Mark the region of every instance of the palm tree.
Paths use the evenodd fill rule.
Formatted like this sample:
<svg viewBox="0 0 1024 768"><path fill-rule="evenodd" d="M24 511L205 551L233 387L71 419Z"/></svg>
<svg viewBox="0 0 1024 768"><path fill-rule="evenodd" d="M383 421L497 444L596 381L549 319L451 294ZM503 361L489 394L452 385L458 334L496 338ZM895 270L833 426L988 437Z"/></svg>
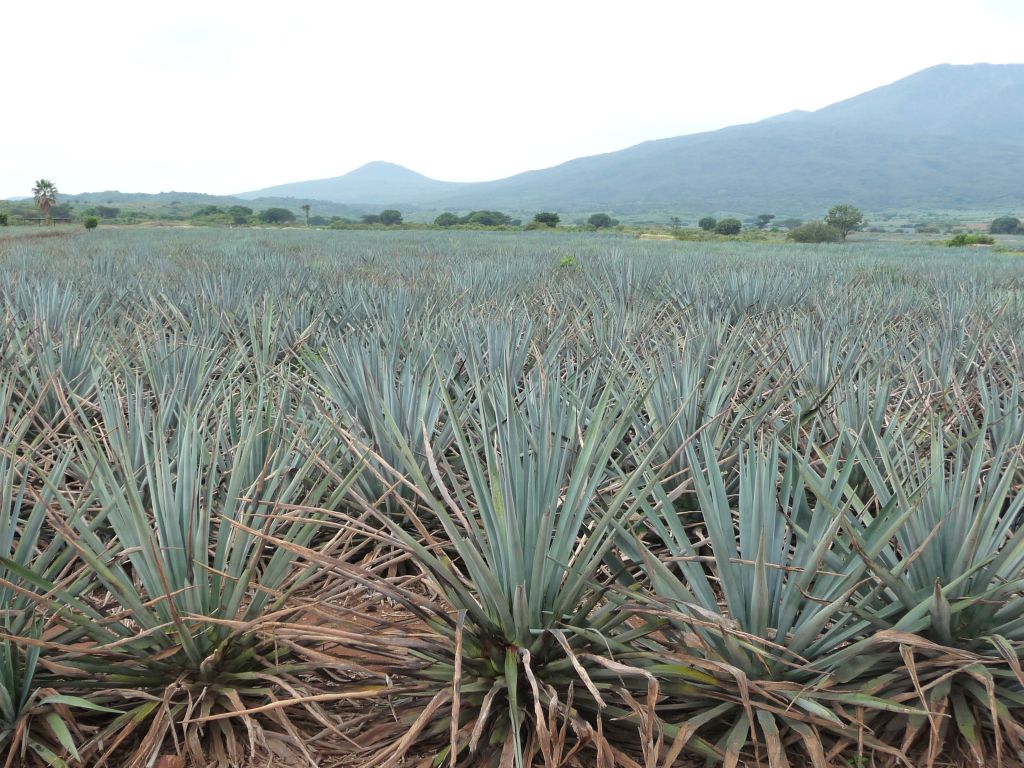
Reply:
<svg viewBox="0 0 1024 768"><path fill-rule="evenodd" d="M310 204L304 204L299 207L304 211L305 217L305 224L307 228L309 227L310 211Z"/></svg>
<svg viewBox="0 0 1024 768"><path fill-rule="evenodd" d="M54 183L45 179L39 179L33 188L33 194L35 203L43 215L48 218L50 217L50 212L56 204L57 200L58 191Z"/></svg>

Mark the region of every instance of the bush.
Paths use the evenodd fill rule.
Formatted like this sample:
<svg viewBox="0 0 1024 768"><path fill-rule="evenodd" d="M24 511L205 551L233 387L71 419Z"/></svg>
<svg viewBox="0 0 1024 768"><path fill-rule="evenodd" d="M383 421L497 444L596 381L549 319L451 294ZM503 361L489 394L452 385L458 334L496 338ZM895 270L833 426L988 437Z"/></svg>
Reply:
<svg viewBox="0 0 1024 768"><path fill-rule="evenodd" d="M511 217L499 211L494 211L483 210L479 211L472 211L464 217L460 219L460 223L481 226L494 226L511 225L512 221Z"/></svg>
<svg viewBox="0 0 1024 768"><path fill-rule="evenodd" d="M8 226L9 222L9 215L6 213L0 213L0 226Z"/></svg>
<svg viewBox="0 0 1024 768"><path fill-rule="evenodd" d="M990 234L1020 234L1024 233L1020 219L1012 216L1006 216L997 218L991 222L989 229Z"/></svg>
<svg viewBox="0 0 1024 768"><path fill-rule="evenodd" d="M702 230L707 231L711 231L715 229L717 225L717 221L714 217L709 216L701 218L698 222L698 225Z"/></svg>
<svg viewBox="0 0 1024 768"><path fill-rule="evenodd" d="M379 220L382 225L389 226L398 225L403 222L402 214L398 210L390 209L385 209L379 215Z"/></svg>
<svg viewBox="0 0 1024 768"><path fill-rule="evenodd" d="M541 212L536 214L533 219L534 223L554 228L559 224L560 218L558 214L553 212Z"/></svg>
<svg viewBox="0 0 1024 768"><path fill-rule="evenodd" d="M732 218L725 218L718 222L714 228L715 234L726 235L736 235L740 233L742 229L742 224L738 219Z"/></svg>
<svg viewBox="0 0 1024 768"><path fill-rule="evenodd" d="M246 206L235 205L227 209L227 213L231 218L233 224L240 225L248 223L249 217L253 215L253 210Z"/></svg>
<svg viewBox="0 0 1024 768"><path fill-rule="evenodd" d="M436 217L434 221L434 226L444 227L448 227L456 225L460 223L460 220L458 216L449 212L445 212Z"/></svg>
<svg viewBox="0 0 1024 768"><path fill-rule="evenodd" d="M271 224L281 224L290 223L295 221L295 216L293 212L287 209L274 207L261 211L258 215L259 220L264 223Z"/></svg>
<svg viewBox="0 0 1024 768"><path fill-rule="evenodd" d="M97 228L99 220L96 216L90 216L85 218L83 222L84 226L87 230L91 230Z"/></svg>
<svg viewBox="0 0 1024 768"><path fill-rule="evenodd" d="M995 243L994 238L989 235L981 234L960 233L944 243L949 247L959 247L971 245L991 245Z"/></svg>
<svg viewBox="0 0 1024 768"><path fill-rule="evenodd" d="M839 242L843 240L842 234L838 229L823 222L809 222L798 227L789 232L788 238L796 242L803 243L828 243Z"/></svg>
<svg viewBox="0 0 1024 768"><path fill-rule="evenodd" d="M617 225L619 222L605 213L598 213L590 216L587 222L589 226L596 229L605 228L609 228Z"/></svg>

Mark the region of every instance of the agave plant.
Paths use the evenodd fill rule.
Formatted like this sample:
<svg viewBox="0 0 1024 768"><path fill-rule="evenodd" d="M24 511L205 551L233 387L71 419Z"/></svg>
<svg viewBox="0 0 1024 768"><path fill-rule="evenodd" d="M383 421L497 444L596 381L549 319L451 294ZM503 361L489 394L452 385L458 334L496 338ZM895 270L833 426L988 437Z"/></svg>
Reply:
<svg viewBox="0 0 1024 768"><path fill-rule="evenodd" d="M647 433L666 433L660 460L669 464L666 486L681 497L674 503L678 509L695 509L698 501L692 492L681 488L681 484L695 469L690 462L690 455L709 445L713 447L720 466L732 487L738 447L744 435L757 428L777 410L789 382L775 382L759 368L757 359L740 331L724 325L711 325L699 335L684 338L681 348L676 342L661 349L652 366L652 383L646 397L644 413L637 413L638 429ZM689 451L683 449L698 432L704 438Z"/></svg>
<svg viewBox="0 0 1024 768"><path fill-rule="evenodd" d="M286 548L266 549L268 536L302 546L319 530L317 516L304 510L315 505L332 506L332 494L343 494L351 477L336 488L322 477L310 483L309 460L299 458L282 414L290 410L286 393L273 396L265 390L242 391L211 414L180 412L174 432L166 432L158 406L145 397L128 398L114 387L98 394L101 417L96 427L84 419L76 424L76 471L86 492L64 506L66 518L58 530L73 546L111 598L97 605L83 597L68 602L67 609L86 617L92 648L67 662L92 676L94 683L78 680L74 685L115 690L127 710L93 740L104 749L97 762L103 763L137 730L136 748L124 765L144 765L159 751L170 732L193 760L207 754L225 765L272 738L313 760L295 726L276 703L279 698L312 696L305 674L333 666L299 641L280 642L271 631L298 621L311 605L297 595L319 572ZM239 740L226 716L238 716L250 735L248 741ZM309 716L328 724L314 697L306 706ZM269 720L250 717L250 710L268 706Z"/></svg>
<svg viewBox="0 0 1024 768"><path fill-rule="evenodd" d="M742 755L757 762L766 755L773 767L786 764L784 754L799 742L810 764L825 768L828 745L863 745L899 756L899 752L858 729L859 723L841 712L861 708L912 713L917 709L865 694L854 686L836 686L834 657L863 633L867 623L857 615L857 592L868 566L853 555L842 561L828 555L843 523L841 502L853 464L831 461L818 486L823 499L811 508L801 468L806 460L796 454L783 463L777 440L764 449L750 444L740 454L738 492L734 506L709 436L703 437L701 453L687 445L690 464L699 470L690 477L699 505L700 526L685 525L662 491L659 504L645 508L646 521L668 551L661 560L648 551L643 556L655 595L651 615L669 623L656 647L668 660L658 671L668 680L676 654L699 655L729 693L704 696L704 700L676 695L663 703L660 712L676 739L670 754L677 754L693 735L704 732L714 735L726 765L735 765ZM700 547L710 545L710 555L701 555Z"/></svg>
<svg viewBox="0 0 1024 768"><path fill-rule="evenodd" d="M1019 484L1020 452L991 453L984 424L974 440L959 439L948 449L944 433L936 432L922 445L892 436L878 440L879 455L864 454L861 462L878 503L867 506L859 500L849 513L850 548L864 560L875 582L862 611L877 631L844 651L841 677L848 678L885 663L900 667L898 676L880 679L875 687L891 696L917 699L932 715L887 722L887 731L903 730L900 739L908 749L927 724L926 762L931 766L952 736L948 722L952 723L975 760L1003 763L1007 746L1014 755L1024 747L1024 731L1017 722L1024 708L1024 677L1019 672L1024 646L1024 622L1019 614L1024 583L1024 497Z"/></svg>
<svg viewBox="0 0 1024 768"><path fill-rule="evenodd" d="M389 466L395 466L401 461L397 446L411 444L417 446L418 468L421 475L428 472L426 455L418 449L425 425L430 437L430 447L433 452L443 455L453 438L451 427L444 418L442 398L454 372L452 355L420 338L404 339L397 334L382 343L358 335L330 345L320 357L311 359L308 364L320 384L338 409L333 416L348 430L354 433ZM416 496L409 488L392 478L372 473L363 473L357 481L364 498L401 516L398 502L415 500ZM403 441L397 444L394 435L397 430Z"/></svg>
<svg viewBox="0 0 1024 768"><path fill-rule="evenodd" d="M633 743L652 748L653 708L659 687L631 646L630 614L607 597L608 577L604 564L620 522L634 512L646 478L643 466L622 483L616 483L615 456L632 420L630 395L607 387L599 397L597 376L581 394L566 392L557 378L544 378L539 372L528 378L520 403L502 388L483 388L478 407L467 413L448 398L445 403L459 458L433 455L426 430L422 435L432 480L423 473L413 445L395 428L391 438L404 477L444 534L444 549L433 548L390 517L381 516L393 536L412 553L435 591L444 598L444 609L417 608L433 633L413 650L423 663L403 671L424 681L429 704L412 701L398 716L406 737L383 746L371 757L374 765L396 766L413 742L438 744L437 763L470 759L474 765L532 765L535 758L556 767L588 744L597 749L601 761L635 764L606 734L624 726ZM368 742L392 740L393 725L365 735ZM693 670L692 682L711 679ZM615 694L618 687L636 694Z"/></svg>
<svg viewBox="0 0 1024 768"><path fill-rule="evenodd" d="M93 584L88 574L81 572L71 550L47 528L46 519L55 502L49 491L40 492L32 480L34 472L44 472L55 481L62 477L67 467L67 458L45 463L36 455L29 437L34 417L31 409L12 401L13 385L10 375L0 377L0 607L0 766L45 765L63 767L80 756L77 748L82 736L73 712L85 710L117 712L83 698L59 693L51 686L59 684L59 678L46 674L47 661L40 670L41 653L57 644L74 642L75 630L54 620L51 594L59 590L81 592Z"/></svg>

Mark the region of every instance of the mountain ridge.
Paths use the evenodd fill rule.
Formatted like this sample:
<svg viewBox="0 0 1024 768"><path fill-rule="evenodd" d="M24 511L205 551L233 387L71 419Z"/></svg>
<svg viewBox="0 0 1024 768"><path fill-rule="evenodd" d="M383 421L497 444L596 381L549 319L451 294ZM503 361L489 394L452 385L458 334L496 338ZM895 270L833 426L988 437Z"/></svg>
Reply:
<svg viewBox="0 0 1024 768"><path fill-rule="evenodd" d="M383 203L437 209L500 208L522 210L542 208L568 212L602 209L623 213L660 210L782 210L793 212L818 210L838 200L848 200L868 209L928 207L971 208L1024 203L1024 106L1024 64L941 64L814 111L795 110L758 121L711 131L646 141L617 151L573 159L558 165L487 182L451 182L435 180L393 164L371 163L342 176L273 187L240 196L271 193L285 196L287 188L345 204ZM389 166L388 178L368 172ZM309 184L318 184L316 195L310 194ZM373 185L360 184L372 176Z"/></svg>
<svg viewBox="0 0 1024 768"><path fill-rule="evenodd" d="M236 195L243 199L254 199L260 197L282 197L297 196L316 199L327 199L333 202L355 204L402 202L409 203L432 198L457 189L467 183L435 180L400 165L384 161L371 161L341 176L277 185ZM394 190L401 190L402 201L397 201L390 199Z"/></svg>
<svg viewBox="0 0 1024 768"><path fill-rule="evenodd" d="M295 208L308 202L324 215L350 216L391 206L410 213L449 210L496 209L519 213L541 210L575 213L602 211L624 215L637 215L728 211L754 214L765 211L790 215L816 215L835 202L850 202L866 210L1020 210L1024 202L1024 64L941 64L814 111L794 110L753 122L687 135L653 139L615 151L575 158L557 165L485 182L441 181L388 161L373 161L341 176L281 184L233 195L175 192L153 194L102 192L62 195L62 201L90 203L110 202L152 205L247 203Z"/></svg>

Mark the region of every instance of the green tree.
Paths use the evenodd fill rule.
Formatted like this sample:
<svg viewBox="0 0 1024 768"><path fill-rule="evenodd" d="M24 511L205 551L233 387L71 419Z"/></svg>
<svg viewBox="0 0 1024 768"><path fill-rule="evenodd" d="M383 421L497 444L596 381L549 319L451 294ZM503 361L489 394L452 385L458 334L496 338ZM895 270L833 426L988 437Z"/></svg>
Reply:
<svg viewBox="0 0 1024 768"><path fill-rule="evenodd" d="M436 217L433 223L435 226L448 227L456 225L460 223L460 218L455 214L449 212L445 212Z"/></svg>
<svg viewBox="0 0 1024 768"><path fill-rule="evenodd" d="M9 217L8 213L4 212L0 212L0 226L6 227L9 223Z"/></svg>
<svg viewBox="0 0 1024 768"><path fill-rule="evenodd" d="M287 209L275 207L261 211L258 215L259 220L264 223L271 224L283 224L290 223L295 221L295 216L293 212Z"/></svg>
<svg viewBox="0 0 1024 768"><path fill-rule="evenodd" d="M393 209L386 209L379 214L380 223L389 226L398 225L402 223L403 219L401 212Z"/></svg>
<svg viewBox="0 0 1024 768"><path fill-rule="evenodd" d="M83 222L85 229L90 230L94 229L98 226L99 222L98 218L94 216L90 216L85 218Z"/></svg>
<svg viewBox="0 0 1024 768"><path fill-rule="evenodd" d="M619 222L606 213L597 213L592 215L591 215L587 221L588 225L596 229L615 227Z"/></svg>
<svg viewBox="0 0 1024 768"><path fill-rule="evenodd" d="M239 225L248 223L249 217L253 214L253 210L251 208L244 206L236 205L228 208L227 213L231 216L232 224Z"/></svg>
<svg viewBox="0 0 1024 768"><path fill-rule="evenodd" d="M45 218L50 218L52 209L56 206L57 201L58 191L55 185L52 181L45 179L40 179L35 184L32 191L35 204Z"/></svg>
<svg viewBox="0 0 1024 768"><path fill-rule="evenodd" d="M698 222L698 226L705 231L711 231L715 229L718 223L714 217L708 216L701 218Z"/></svg>
<svg viewBox="0 0 1024 768"><path fill-rule="evenodd" d="M786 229L791 230L795 229L800 226L804 222L800 219L796 218L788 218L779 222L780 226Z"/></svg>
<svg viewBox="0 0 1024 768"><path fill-rule="evenodd" d="M68 218L72 217L74 209L70 203L60 203L53 206L50 213L53 218Z"/></svg>
<svg viewBox="0 0 1024 768"><path fill-rule="evenodd" d="M789 232L788 238L798 243L826 243L839 242L844 238L838 229L823 222L809 222L795 228Z"/></svg>
<svg viewBox="0 0 1024 768"><path fill-rule="evenodd" d="M834 228L840 233L841 239L845 240L849 232L858 230L865 222L862 212L851 204L839 204L832 207L825 216L824 223Z"/></svg>
<svg viewBox="0 0 1024 768"><path fill-rule="evenodd" d="M992 234L1011 234L1024 233L1020 219L1012 216L1003 216L995 219L990 223L989 232Z"/></svg>
<svg viewBox="0 0 1024 768"><path fill-rule="evenodd" d="M101 205L97 205L94 209L94 215L102 219L112 219L117 217L120 212L120 208Z"/></svg>
<svg viewBox="0 0 1024 768"><path fill-rule="evenodd" d="M539 212L533 217L533 221L538 224L541 224L550 227L557 227L560 221L560 218L558 214L553 212Z"/></svg>
<svg viewBox="0 0 1024 768"><path fill-rule="evenodd" d="M714 229L715 233L722 235L735 235L740 233L742 229L742 224L738 219L732 218L726 218L717 222L717 223Z"/></svg>
<svg viewBox="0 0 1024 768"><path fill-rule="evenodd" d="M305 217L305 226L308 228L310 225L310 204L304 204L299 207L303 210Z"/></svg>
<svg viewBox="0 0 1024 768"><path fill-rule="evenodd" d="M381 223L380 214L366 214L361 217L362 224L372 225L379 224Z"/></svg>
<svg viewBox="0 0 1024 768"><path fill-rule="evenodd" d="M765 229L776 216L773 214L761 214L756 217L755 226L759 229Z"/></svg>
<svg viewBox="0 0 1024 768"><path fill-rule="evenodd" d="M460 223L481 226L496 226L511 225L513 221L510 216L499 211L492 211L482 210L480 211L472 211L460 220Z"/></svg>

